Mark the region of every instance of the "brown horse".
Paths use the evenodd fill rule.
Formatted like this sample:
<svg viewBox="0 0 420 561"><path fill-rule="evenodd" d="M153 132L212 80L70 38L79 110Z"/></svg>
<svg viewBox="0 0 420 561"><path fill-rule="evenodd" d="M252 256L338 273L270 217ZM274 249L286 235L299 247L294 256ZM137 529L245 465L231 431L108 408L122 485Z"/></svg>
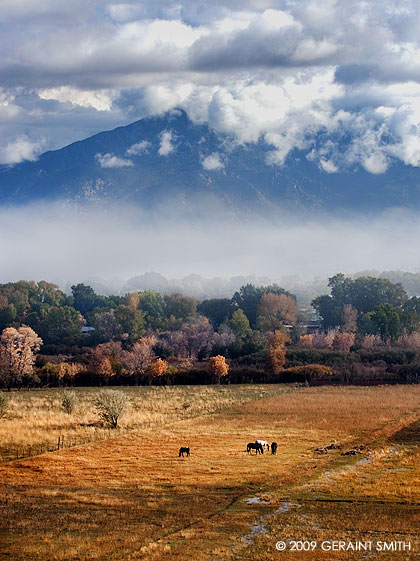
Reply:
<svg viewBox="0 0 420 561"><path fill-rule="evenodd" d="M271 453L275 455L277 450L278 444L276 442L272 442L271 447Z"/></svg>

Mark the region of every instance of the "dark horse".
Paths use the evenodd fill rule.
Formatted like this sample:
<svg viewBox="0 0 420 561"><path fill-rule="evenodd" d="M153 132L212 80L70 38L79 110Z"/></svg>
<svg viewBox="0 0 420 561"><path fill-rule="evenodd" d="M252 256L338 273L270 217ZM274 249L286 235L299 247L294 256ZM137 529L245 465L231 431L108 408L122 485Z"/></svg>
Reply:
<svg viewBox="0 0 420 561"><path fill-rule="evenodd" d="M276 442L272 442L271 447L271 452L272 454L276 454L277 449L278 445Z"/></svg>
<svg viewBox="0 0 420 561"><path fill-rule="evenodd" d="M179 457L184 457L184 453L186 453L187 456L190 456L190 448L188 447L181 447L179 451Z"/></svg>
<svg viewBox="0 0 420 561"><path fill-rule="evenodd" d="M259 454L263 454L263 448L261 444L256 442L252 442L247 444L247 452L250 453L253 448L256 452L256 454L261 453Z"/></svg>

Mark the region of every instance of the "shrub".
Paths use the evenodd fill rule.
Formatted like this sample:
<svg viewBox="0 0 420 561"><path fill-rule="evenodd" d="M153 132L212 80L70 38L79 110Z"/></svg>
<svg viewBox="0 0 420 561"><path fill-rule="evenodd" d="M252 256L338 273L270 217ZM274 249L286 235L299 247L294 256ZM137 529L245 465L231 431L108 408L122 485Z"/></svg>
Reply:
<svg viewBox="0 0 420 561"><path fill-rule="evenodd" d="M65 412L69 415L73 413L76 405L76 393L73 391L65 390L62 395L62 401L61 405Z"/></svg>
<svg viewBox="0 0 420 561"><path fill-rule="evenodd" d="M317 378L330 378L333 374L333 370L329 367L324 365L318 364L308 364L308 365L292 367L287 369L283 371L282 376L284 376L298 379L303 377L305 380Z"/></svg>
<svg viewBox="0 0 420 561"><path fill-rule="evenodd" d="M9 400L8 399L4 393L0 393L0 417L6 416L5 415L8 409L9 404Z"/></svg>
<svg viewBox="0 0 420 561"><path fill-rule="evenodd" d="M112 428L117 428L118 419L123 415L130 400L128 396L122 390L101 390L99 393L94 402L95 407L100 418L108 425Z"/></svg>

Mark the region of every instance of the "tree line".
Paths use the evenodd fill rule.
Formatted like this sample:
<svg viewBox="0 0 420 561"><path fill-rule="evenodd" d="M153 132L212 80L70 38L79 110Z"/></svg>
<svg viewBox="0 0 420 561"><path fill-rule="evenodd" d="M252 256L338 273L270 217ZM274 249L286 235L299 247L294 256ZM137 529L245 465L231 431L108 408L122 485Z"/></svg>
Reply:
<svg viewBox="0 0 420 561"><path fill-rule="evenodd" d="M304 379L311 375L330 376L334 365L325 358L327 352L339 354L386 347L420 348L420 297L409 298L401 284L380 278L366 276L354 280L339 273L329 279L330 294L315 298L312 304L320 319L321 329L306 333L308 314L298 308L295 296L277 285L262 286L244 285L230 298L213 298L202 301L177 293L163 295L153 290L129 293L124 296L100 296L88 285L78 284L71 287L71 294L65 294L56 285L46 282L23 281L0 285L0 382L7 387L19 387L27 385L63 385L90 381L94 383L179 383L180 376L195 369L201 369L197 379L206 382L213 382L227 376L227 359L231 366L229 378L245 382L263 372L275 376L281 373L287 378L285 369L306 367ZM254 373L246 378L239 371L248 369ZM302 349L301 355L292 353L293 349ZM316 355L315 350L323 351L324 355Z"/></svg>

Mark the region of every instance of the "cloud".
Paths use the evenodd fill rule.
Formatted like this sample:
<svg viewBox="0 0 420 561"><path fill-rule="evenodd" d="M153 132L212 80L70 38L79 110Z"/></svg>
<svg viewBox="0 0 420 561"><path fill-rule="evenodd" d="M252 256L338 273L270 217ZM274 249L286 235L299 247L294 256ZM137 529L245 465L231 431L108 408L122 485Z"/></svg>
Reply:
<svg viewBox="0 0 420 561"><path fill-rule="evenodd" d="M158 154L162 156L167 156L172 152L176 150L176 146L173 144L174 136L172 131L164 130L160 135L160 144Z"/></svg>
<svg viewBox="0 0 420 561"><path fill-rule="evenodd" d="M221 158L220 154L216 152L215 152L204 158L202 160L202 165L204 169L208 171L219 170L224 168L224 163Z"/></svg>
<svg viewBox="0 0 420 561"><path fill-rule="evenodd" d="M126 154L128 156L132 156L139 155L148 151L151 146L150 142L146 140L143 140L139 142L134 144L127 149Z"/></svg>
<svg viewBox="0 0 420 561"><path fill-rule="evenodd" d="M43 140L32 142L25 134L12 141L8 142L8 144L0 149L0 164L16 164L26 160L35 161L41 152L44 144Z"/></svg>
<svg viewBox="0 0 420 561"><path fill-rule="evenodd" d="M3 162L13 163L14 155L7 147L25 136L31 145L54 149L92 134L147 116L182 107L195 122L207 122L217 131L226 133L239 143L267 142L271 149L267 160L274 165L284 165L292 149L306 149L326 174L334 169L349 171L361 167L373 173L381 173L396 160L415 166L420 166L419 137L420 53L420 6L415 0L366 2L362 0L316 2L312 0L293 2L282 0L216 0L209 5L202 0L191 2L113 0L65 3L51 0L3 0L2 17L7 24L2 30L4 38L0 59L2 86L0 93L0 152ZM28 149L20 151L20 158L32 158L37 151ZM348 143L340 159L341 146L336 143L346 137Z"/></svg>
<svg viewBox="0 0 420 561"><path fill-rule="evenodd" d="M102 154L98 153L95 157L97 160L101 168L112 168L131 167L134 165L132 161L128 159L121 158L113 154L109 153Z"/></svg>

